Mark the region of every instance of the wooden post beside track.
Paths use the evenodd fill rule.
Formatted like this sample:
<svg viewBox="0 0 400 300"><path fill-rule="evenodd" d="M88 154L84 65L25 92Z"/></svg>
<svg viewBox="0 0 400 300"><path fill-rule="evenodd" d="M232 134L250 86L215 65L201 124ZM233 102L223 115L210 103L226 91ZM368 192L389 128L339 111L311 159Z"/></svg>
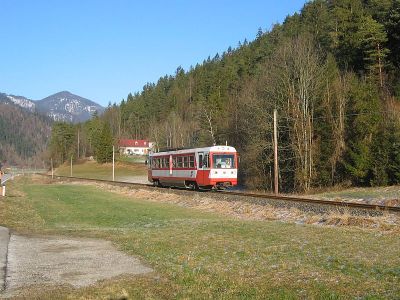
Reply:
<svg viewBox="0 0 400 300"><path fill-rule="evenodd" d="M115 181L115 147L113 144L113 162L112 177L112 181Z"/></svg>
<svg viewBox="0 0 400 300"><path fill-rule="evenodd" d="M2 189L2 196L5 197L5 185L2 185L2 180L3 174L0 168L0 185Z"/></svg>
<svg viewBox="0 0 400 300"><path fill-rule="evenodd" d="M279 194L279 179L278 160L278 148L277 129L277 111L275 108L274 113L274 192L276 195Z"/></svg>

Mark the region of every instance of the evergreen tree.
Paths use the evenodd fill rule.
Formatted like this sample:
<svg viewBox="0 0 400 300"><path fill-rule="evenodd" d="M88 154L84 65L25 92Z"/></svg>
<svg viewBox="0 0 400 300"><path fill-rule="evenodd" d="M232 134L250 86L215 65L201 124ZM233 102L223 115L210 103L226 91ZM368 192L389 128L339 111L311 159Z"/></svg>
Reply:
<svg viewBox="0 0 400 300"><path fill-rule="evenodd" d="M103 125L95 147L96 158L97 162L102 163L111 162L112 160L113 150L112 148L113 144L113 140L110 127L108 123L104 123Z"/></svg>
<svg viewBox="0 0 400 300"><path fill-rule="evenodd" d="M366 64L365 68L370 71L371 75L379 77L379 83L382 88L384 78L383 71L385 59L389 51L385 46L386 41L387 43L387 38L384 26L376 21L370 16L366 16L362 18L362 24L358 33L364 55L364 60Z"/></svg>
<svg viewBox="0 0 400 300"><path fill-rule="evenodd" d="M74 153L74 146L75 136L74 132L73 125L62 122L58 122L53 125L51 138L50 143L50 155L53 159L56 164L62 164L71 157Z"/></svg>
<svg viewBox="0 0 400 300"><path fill-rule="evenodd" d="M354 78L349 93L349 108L346 123L347 130L346 135L347 152L344 164L345 168L349 173L351 179L355 184L362 185L369 185L373 177L372 171L373 161L373 157L372 144L377 135L378 130L381 119L380 102L376 87L364 81Z"/></svg>
<svg viewBox="0 0 400 300"><path fill-rule="evenodd" d="M388 138L388 160L387 158L388 164L387 169L389 184L400 184L400 125L398 120L391 120L389 124L388 129L385 133L389 135Z"/></svg>

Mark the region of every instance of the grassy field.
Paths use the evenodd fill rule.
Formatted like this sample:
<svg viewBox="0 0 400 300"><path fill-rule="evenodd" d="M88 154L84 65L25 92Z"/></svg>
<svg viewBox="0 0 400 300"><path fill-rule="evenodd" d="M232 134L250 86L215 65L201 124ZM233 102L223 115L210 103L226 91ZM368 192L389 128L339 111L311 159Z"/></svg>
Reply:
<svg viewBox="0 0 400 300"><path fill-rule="evenodd" d="M130 163L135 164L144 164L147 158L146 156L138 155L127 156L125 155L121 155L116 159L120 162Z"/></svg>
<svg viewBox="0 0 400 300"><path fill-rule="evenodd" d="M105 164L99 164L94 161L86 161L79 163L73 164L72 171L72 175L76 177L80 177L111 180L112 178L112 164L109 163ZM147 168L144 163L138 164L132 164L116 163L115 170L115 180L121 180L127 177L134 176L147 176ZM70 165L62 165L54 171L56 175L66 176L70 176L71 172Z"/></svg>
<svg viewBox="0 0 400 300"><path fill-rule="evenodd" d="M47 290L40 288L29 292L30 298L47 299L116 299L122 295L128 295L128 299L202 299L206 298L225 299L400 299L400 239L398 234L383 234L379 231L294 224L271 221L245 221L168 204L135 199L100 190L96 187L73 184L49 184L21 177L8 187L9 197L0 201L0 224L23 234L58 234L62 235L99 238L112 241L122 251L139 257L156 271L152 274L133 278L125 277L99 283L93 286L76 290L64 287Z"/></svg>
<svg viewBox="0 0 400 300"><path fill-rule="evenodd" d="M355 187L337 191L329 191L322 193L314 195L319 198L334 199L342 199L348 201L356 201L361 202L378 204L396 206L400 206L400 186L388 186L384 187L367 187L359 188Z"/></svg>

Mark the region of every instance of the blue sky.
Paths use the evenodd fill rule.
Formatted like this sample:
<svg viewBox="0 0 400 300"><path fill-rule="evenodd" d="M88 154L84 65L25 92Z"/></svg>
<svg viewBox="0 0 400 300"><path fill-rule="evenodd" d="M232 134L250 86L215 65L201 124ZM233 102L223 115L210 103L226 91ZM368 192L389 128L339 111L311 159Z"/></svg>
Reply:
<svg viewBox="0 0 400 300"><path fill-rule="evenodd" d="M184 0L156 1L113 0L106 1L82 0L0 0L0 92L19 95L38 100L57 92L66 90L104 105L115 102L119 103L130 92L140 91L145 83L154 82L166 74L173 74L178 66L182 66L186 71L191 66L226 50L229 46L236 47L239 41L254 39L260 26L264 31L270 29L272 24L282 22L286 16L300 10L306 1L302 0L287 0L273 1L251 0L242 1L228 0L182 1Z"/></svg>

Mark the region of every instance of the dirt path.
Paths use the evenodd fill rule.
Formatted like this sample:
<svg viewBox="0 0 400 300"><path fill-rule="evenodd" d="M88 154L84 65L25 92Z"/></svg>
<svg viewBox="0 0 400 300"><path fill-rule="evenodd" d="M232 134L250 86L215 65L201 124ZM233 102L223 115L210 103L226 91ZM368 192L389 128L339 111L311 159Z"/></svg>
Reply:
<svg viewBox="0 0 400 300"><path fill-rule="evenodd" d="M9 232L7 228L1 227L0 228L0 294L5 288L5 282L6 270L7 256L7 252L9 240Z"/></svg>
<svg viewBox="0 0 400 300"><path fill-rule="evenodd" d="M111 278L123 274L129 274L134 275L147 273L153 271L148 267L144 266L139 260L133 257L116 250L110 242L93 239L77 239L58 237L28 237L16 235L11 235L8 248L8 253L6 287L5 291L0 292L0 298L7 297L18 294L18 291L29 286L41 285L46 284L56 285L65 284L75 287L80 287L90 285L99 280Z"/></svg>

